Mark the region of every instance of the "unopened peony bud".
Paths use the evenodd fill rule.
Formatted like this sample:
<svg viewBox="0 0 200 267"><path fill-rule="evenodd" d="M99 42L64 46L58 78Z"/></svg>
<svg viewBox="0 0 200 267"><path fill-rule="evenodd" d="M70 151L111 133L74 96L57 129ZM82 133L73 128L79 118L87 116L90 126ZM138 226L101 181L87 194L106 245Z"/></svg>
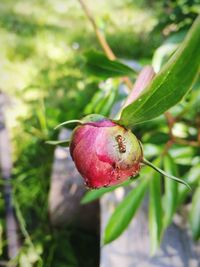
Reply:
<svg viewBox="0 0 200 267"><path fill-rule="evenodd" d="M105 187L118 184L126 180L130 177L136 176L139 172L143 156L142 149L139 142L135 136L131 131L100 115L92 115L84 117L81 124L74 129L70 146L70 152L73 159L78 170L83 177L87 186L91 188L96 188Z"/></svg>

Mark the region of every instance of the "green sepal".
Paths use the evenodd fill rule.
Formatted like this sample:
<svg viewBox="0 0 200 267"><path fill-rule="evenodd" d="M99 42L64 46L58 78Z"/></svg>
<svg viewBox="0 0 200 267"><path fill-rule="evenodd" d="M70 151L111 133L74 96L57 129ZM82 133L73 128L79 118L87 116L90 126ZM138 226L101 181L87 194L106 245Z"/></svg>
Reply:
<svg viewBox="0 0 200 267"><path fill-rule="evenodd" d="M55 130L61 127L62 126L69 124L76 123L84 124L83 123L81 120L69 120L67 121L66 121L58 125L54 128Z"/></svg>

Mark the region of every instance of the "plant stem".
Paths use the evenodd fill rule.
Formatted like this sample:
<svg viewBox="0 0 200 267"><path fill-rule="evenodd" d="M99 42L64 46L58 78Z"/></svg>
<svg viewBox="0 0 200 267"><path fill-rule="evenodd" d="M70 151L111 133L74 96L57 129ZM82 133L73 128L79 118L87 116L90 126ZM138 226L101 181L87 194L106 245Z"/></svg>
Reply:
<svg viewBox="0 0 200 267"><path fill-rule="evenodd" d="M78 0L82 7L87 17L91 23L95 32L97 38L99 42L99 43L107 56L110 60L115 60L116 58L116 57L105 38L103 34L99 29L93 16L91 12L86 4L83 0ZM122 79L126 84L129 89L132 90L133 86L133 84L129 78L127 77L123 77Z"/></svg>
<svg viewBox="0 0 200 267"><path fill-rule="evenodd" d="M166 118L169 130L169 136L170 138L166 145L164 150L163 155L165 155L169 149L174 143L182 145L188 145L194 147L200 147L200 142L199 140L200 136L198 137L197 138L198 140L196 141L191 140L187 140L177 137L173 135L173 130L172 132L173 127L176 122L177 117L175 118L173 117L169 111L168 111L164 113L165 117ZM199 135L200 135L200 133L198 133Z"/></svg>
<svg viewBox="0 0 200 267"><path fill-rule="evenodd" d="M99 42L105 53L110 60L112 60L116 59L116 57L111 49L102 33L98 28L96 23L91 12L88 7L83 0L78 0L82 7L85 13L92 25L95 31L95 33Z"/></svg>
<svg viewBox="0 0 200 267"><path fill-rule="evenodd" d="M146 159L144 158L142 161L144 164L152 168L161 174L173 180L183 184L189 188L191 191L191 188L188 183L181 179L172 175L167 173L156 166L150 162Z"/></svg>
<svg viewBox="0 0 200 267"><path fill-rule="evenodd" d="M196 119L197 134L197 141L200 147L200 115L198 112Z"/></svg>
<svg viewBox="0 0 200 267"><path fill-rule="evenodd" d="M186 145L194 147L200 147L200 143L198 141L188 140L183 139L176 137L175 136L174 141L177 145L178 144L182 145Z"/></svg>
<svg viewBox="0 0 200 267"><path fill-rule="evenodd" d="M169 135L172 142L174 139L173 133L172 131L173 125L174 127L175 120L169 111L166 111L164 114L167 121L168 126L169 130Z"/></svg>

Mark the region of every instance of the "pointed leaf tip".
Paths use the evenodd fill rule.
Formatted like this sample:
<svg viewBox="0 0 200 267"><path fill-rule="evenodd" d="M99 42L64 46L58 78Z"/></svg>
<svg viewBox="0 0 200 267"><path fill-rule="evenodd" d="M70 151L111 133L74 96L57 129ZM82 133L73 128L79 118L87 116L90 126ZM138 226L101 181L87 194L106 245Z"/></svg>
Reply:
<svg viewBox="0 0 200 267"><path fill-rule="evenodd" d="M189 184L185 181L179 178L167 173L156 166L150 162L146 159L144 157L143 162L144 164L152 168L156 171L165 176L177 182L184 184L187 188L191 190L191 188Z"/></svg>

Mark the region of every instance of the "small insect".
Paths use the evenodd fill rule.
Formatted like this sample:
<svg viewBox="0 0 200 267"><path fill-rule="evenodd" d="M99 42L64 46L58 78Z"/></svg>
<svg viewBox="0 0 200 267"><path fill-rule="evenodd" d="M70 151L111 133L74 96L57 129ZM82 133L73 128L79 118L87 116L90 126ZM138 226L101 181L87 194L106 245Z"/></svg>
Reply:
<svg viewBox="0 0 200 267"><path fill-rule="evenodd" d="M124 142L125 139L120 135L118 135L115 137L115 141L116 140L118 144L118 148L120 153L125 153L126 151L126 146Z"/></svg>

